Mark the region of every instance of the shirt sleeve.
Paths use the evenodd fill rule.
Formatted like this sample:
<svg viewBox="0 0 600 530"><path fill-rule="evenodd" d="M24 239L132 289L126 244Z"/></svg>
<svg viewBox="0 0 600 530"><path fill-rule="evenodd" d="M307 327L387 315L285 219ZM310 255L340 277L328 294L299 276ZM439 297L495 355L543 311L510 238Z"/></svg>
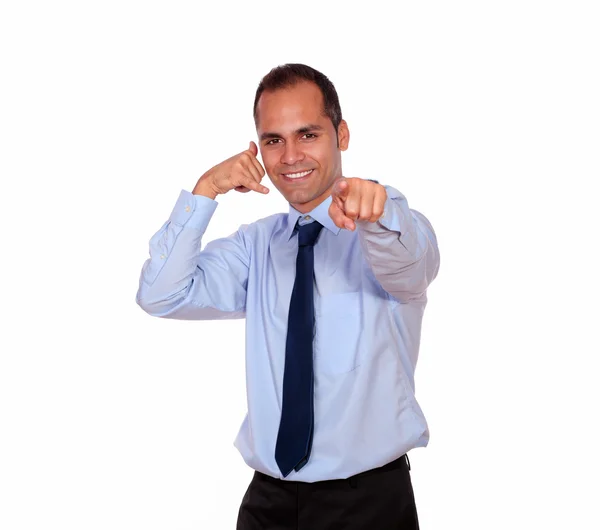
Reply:
<svg viewBox="0 0 600 530"><path fill-rule="evenodd" d="M393 187L385 186L388 196L385 204L383 217L375 223L365 222L358 222L358 233L363 252L375 276L383 288L391 295L402 302L408 302L424 295L428 286L438 274L440 258L436 235L428 219L418 211L410 209L405 196Z"/></svg>
<svg viewBox="0 0 600 530"><path fill-rule="evenodd" d="M245 317L246 293L250 256L245 233L248 225L241 226L232 236L211 241L202 251L202 238L218 205L214 200L182 190L169 218L149 241L149 257L142 267L136 301L141 308L150 315L167 318L187 320L232 319Z"/></svg>

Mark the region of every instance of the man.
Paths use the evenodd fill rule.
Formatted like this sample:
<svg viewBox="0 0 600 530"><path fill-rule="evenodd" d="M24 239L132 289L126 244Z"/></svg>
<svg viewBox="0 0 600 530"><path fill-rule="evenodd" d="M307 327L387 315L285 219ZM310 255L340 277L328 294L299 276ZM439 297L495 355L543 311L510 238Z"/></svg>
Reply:
<svg viewBox="0 0 600 530"><path fill-rule="evenodd" d="M305 65L289 64L275 68L261 80L255 96L254 114L259 146L251 141L249 148L203 173L191 193L183 189L169 219L150 241L150 257L143 266L136 302L152 316L180 319L246 318L246 340L248 412L235 442L246 463L256 471L239 510L237 529L375 530L419 528L406 453L412 448L427 445L430 431L414 394L414 375L427 289L439 269L439 254L434 230L423 215L409 208L405 197L395 189L372 180L342 177L341 153L349 147L349 129L342 117L336 89L325 75ZM289 213L273 215L244 226L230 237L214 240L201 250L202 237L217 206L216 197L229 191L269 193L261 181L266 174L289 203ZM257 158L259 148L264 167Z"/></svg>

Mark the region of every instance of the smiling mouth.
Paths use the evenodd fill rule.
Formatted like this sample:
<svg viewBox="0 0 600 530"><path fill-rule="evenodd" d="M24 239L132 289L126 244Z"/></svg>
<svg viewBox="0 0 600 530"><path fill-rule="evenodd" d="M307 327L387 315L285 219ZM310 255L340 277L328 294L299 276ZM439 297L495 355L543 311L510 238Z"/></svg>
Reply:
<svg viewBox="0 0 600 530"><path fill-rule="evenodd" d="M310 175L310 174L315 170L312 169L304 171L295 173L283 173L282 175L286 178L290 180L296 180L304 178Z"/></svg>

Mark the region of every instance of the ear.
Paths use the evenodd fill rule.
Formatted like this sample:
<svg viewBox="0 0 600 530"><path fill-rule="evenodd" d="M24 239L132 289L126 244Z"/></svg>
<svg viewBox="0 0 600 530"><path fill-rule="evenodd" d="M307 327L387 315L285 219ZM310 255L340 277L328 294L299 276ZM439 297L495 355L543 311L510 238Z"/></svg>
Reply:
<svg viewBox="0 0 600 530"><path fill-rule="evenodd" d="M348 126L346 121L342 119L338 127L338 132L339 150L343 151L347 150L349 142L350 136Z"/></svg>

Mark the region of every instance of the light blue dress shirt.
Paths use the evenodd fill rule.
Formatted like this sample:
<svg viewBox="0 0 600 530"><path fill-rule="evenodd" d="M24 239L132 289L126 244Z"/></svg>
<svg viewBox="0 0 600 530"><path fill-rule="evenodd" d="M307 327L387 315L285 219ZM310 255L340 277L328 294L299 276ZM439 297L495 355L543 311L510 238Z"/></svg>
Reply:
<svg viewBox="0 0 600 530"><path fill-rule="evenodd" d="M150 241L150 258L143 264L136 301L149 315L174 319L199 320L246 318L246 378L248 411L234 443L249 467L271 476L283 479L275 460L275 447L281 414L282 392L288 312L294 280L297 249L296 221L311 222L314 218L324 226L314 249L315 272L314 403L314 437L310 461L298 472L293 472L283 480L314 481L343 478L383 465L416 447L428 445L429 427L415 396L414 373L419 351L422 318L427 302L427 288L437 274L440 260L436 237L430 222L419 212L409 209L405 196L388 185L384 215L377 223L358 222L355 232L337 228L328 214L331 196L305 216L290 206L289 213L275 214L239 228L232 236L211 241L201 250L202 237L218 204L215 200L182 190L169 218Z"/></svg>

